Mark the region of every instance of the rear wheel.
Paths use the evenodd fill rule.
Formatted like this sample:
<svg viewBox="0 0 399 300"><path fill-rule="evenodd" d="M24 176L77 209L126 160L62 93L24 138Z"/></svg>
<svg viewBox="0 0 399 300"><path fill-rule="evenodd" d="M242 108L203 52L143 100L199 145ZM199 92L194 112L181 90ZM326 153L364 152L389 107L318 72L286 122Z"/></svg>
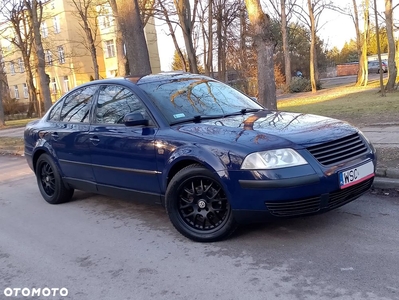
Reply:
<svg viewBox="0 0 399 300"><path fill-rule="evenodd" d="M177 173L172 179L167 189L166 196L166 209L170 219L175 228L183 235L195 241L204 242L210 242L220 240L227 237L236 229L237 225L232 216L232 211L225 192L222 187L217 176L207 169L198 165L190 165Z"/></svg>
<svg viewBox="0 0 399 300"><path fill-rule="evenodd" d="M68 187L66 187L59 173L58 169L52 159L48 154L42 154L38 159L36 165L36 176L39 189L43 197L48 203L53 204L58 204L69 201L73 197L74 190Z"/></svg>

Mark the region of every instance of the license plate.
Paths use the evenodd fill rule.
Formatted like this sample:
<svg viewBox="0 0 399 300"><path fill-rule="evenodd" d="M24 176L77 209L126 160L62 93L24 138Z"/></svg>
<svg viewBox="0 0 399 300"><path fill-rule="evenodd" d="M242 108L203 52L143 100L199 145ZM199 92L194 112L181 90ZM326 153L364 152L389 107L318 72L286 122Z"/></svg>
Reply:
<svg viewBox="0 0 399 300"><path fill-rule="evenodd" d="M349 169L345 171L339 172L339 174L340 188L343 189L368 179L374 177L374 166L372 161L368 162L368 163Z"/></svg>

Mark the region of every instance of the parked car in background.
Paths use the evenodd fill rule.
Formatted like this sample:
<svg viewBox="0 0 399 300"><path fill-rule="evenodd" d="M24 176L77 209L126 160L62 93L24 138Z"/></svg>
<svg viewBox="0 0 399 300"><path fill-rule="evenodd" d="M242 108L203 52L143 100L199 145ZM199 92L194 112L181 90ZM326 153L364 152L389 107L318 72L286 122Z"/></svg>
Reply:
<svg viewBox="0 0 399 300"><path fill-rule="evenodd" d="M185 73L169 73L155 75L94 81L75 88L57 101L44 117L28 124L24 134L26 160L36 175L39 189L44 199L51 204L57 204L71 200L75 188L112 196L143 200L164 205L171 222L180 233L194 241L209 242L228 237L240 223L269 221L274 219L322 213L346 204L368 191L373 182L376 160L374 148L359 130L345 122L321 116L267 110L255 101L229 86L208 77Z"/></svg>
<svg viewBox="0 0 399 300"><path fill-rule="evenodd" d="M368 64L368 72L371 73L380 73L380 68L379 61L369 61ZM382 69L385 74L388 70L387 63L384 61L382 61Z"/></svg>

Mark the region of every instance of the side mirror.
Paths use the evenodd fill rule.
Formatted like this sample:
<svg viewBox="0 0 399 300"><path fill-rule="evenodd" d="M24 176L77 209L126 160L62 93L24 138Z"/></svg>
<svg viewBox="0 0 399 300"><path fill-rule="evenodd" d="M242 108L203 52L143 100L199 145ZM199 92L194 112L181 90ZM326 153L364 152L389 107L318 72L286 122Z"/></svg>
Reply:
<svg viewBox="0 0 399 300"><path fill-rule="evenodd" d="M129 113L125 115L123 121L126 127L135 126L140 126L138 125L148 126L149 124L149 120L144 118L142 114L140 113Z"/></svg>

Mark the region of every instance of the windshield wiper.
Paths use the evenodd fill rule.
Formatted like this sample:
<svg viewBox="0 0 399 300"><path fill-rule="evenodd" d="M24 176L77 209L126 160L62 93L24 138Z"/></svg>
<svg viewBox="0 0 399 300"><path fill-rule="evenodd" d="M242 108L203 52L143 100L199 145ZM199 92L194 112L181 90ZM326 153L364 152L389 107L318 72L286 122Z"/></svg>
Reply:
<svg viewBox="0 0 399 300"><path fill-rule="evenodd" d="M246 113L255 112L262 110L263 109L251 108L244 108L239 111L223 115L225 116L223 117L226 117L238 115L245 115Z"/></svg>
<svg viewBox="0 0 399 300"><path fill-rule="evenodd" d="M217 119L222 118L225 116L223 115L195 115L194 117L178 121L172 122L170 123L171 127L173 125L190 122L199 123L201 122L201 120L213 119Z"/></svg>

